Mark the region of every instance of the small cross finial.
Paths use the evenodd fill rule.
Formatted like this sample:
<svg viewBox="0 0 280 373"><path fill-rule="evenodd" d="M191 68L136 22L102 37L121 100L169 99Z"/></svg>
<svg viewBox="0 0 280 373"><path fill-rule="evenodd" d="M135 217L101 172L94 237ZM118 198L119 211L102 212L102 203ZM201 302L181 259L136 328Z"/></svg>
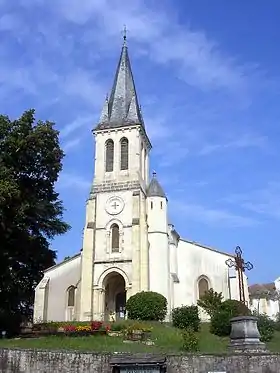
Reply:
<svg viewBox="0 0 280 373"><path fill-rule="evenodd" d="M123 36L124 46L126 44L127 36L127 30L126 25L124 25L123 32Z"/></svg>
<svg viewBox="0 0 280 373"><path fill-rule="evenodd" d="M156 171L153 171L152 175L154 179L156 176Z"/></svg>

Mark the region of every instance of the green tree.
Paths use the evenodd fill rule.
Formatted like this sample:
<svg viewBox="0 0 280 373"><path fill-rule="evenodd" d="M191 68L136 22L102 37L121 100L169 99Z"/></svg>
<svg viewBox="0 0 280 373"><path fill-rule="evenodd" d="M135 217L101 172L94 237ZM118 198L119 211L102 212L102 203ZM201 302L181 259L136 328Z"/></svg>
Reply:
<svg viewBox="0 0 280 373"><path fill-rule="evenodd" d="M56 253L49 248L49 241L57 235L65 233L69 229L69 225L62 220L63 206L55 189L55 185L62 167L63 152L60 147L59 140L59 133L54 128L54 123L40 121L36 123L34 110L28 110L18 120L11 120L6 116L0 116L0 265L0 330L4 328L13 332L24 317L29 317L32 311L35 287L42 277L43 270L55 263Z"/></svg>

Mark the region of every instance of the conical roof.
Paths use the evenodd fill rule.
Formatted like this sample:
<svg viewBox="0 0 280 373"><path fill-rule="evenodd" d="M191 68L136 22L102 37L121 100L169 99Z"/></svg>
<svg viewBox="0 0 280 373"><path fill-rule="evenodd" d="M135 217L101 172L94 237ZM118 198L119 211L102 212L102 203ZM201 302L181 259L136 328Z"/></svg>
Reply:
<svg viewBox="0 0 280 373"><path fill-rule="evenodd" d="M156 177L156 173L154 172L153 171L153 176L148 187L147 192L147 197L156 197L167 198L165 193L163 189L158 181Z"/></svg>
<svg viewBox="0 0 280 373"><path fill-rule="evenodd" d="M112 88L109 98L106 98L99 122L96 129L116 128L136 124L141 124L144 129L144 124L138 100L134 81L126 41L124 37L124 41Z"/></svg>

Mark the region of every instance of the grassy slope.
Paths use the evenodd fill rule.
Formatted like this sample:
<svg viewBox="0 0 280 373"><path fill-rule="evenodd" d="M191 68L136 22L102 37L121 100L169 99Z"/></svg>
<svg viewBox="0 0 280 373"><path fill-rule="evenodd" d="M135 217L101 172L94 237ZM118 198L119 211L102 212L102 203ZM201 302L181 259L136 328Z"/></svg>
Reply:
<svg viewBox="0 0 280 373"><path fill-rule="evenodd" d="M179 331L169 326L158 324L154 324L153 328L152 337L156 345L152 346L148 346L141 343L123 343L122 338L105 336L75 337L77 338L61 337L47 337L35 339L4 340L0 340L0 347L13 348L13 347L24 348L59 349L66 349L102 352L151 352L178 353L182 352L181 347L182 341ZM200 351L204 353L220 353L226 351L228 343L228 338L220 338L210 334L208 325L203 323L199 334L200 342ZM273 340L268 345L269 350L275 352L280 352L280 332L276 332Z"/></svg>

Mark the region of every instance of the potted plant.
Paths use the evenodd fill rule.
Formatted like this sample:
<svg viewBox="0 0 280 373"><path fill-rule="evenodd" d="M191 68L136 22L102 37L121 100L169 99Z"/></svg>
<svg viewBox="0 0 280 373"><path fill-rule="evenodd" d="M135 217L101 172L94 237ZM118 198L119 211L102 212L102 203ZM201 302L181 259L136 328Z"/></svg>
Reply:
<svg viewBox="0 0 280 373"><path fill-rule="evenodd" d="M141 341L143 340L145 335L145 330L148 334L149 332L149 330L143 326L144 325L138 323L135 323L128 326L129 327L125 330L125 334L128 340L135 341Z"/></svg>
<svg viewBox="0 0 280 373"><path fill-rule="evenodd" d="M143 333L143 338L144 340L148 340L151 339L152 331L152 327L148 326L144 326L142 329Z"/></svg>

